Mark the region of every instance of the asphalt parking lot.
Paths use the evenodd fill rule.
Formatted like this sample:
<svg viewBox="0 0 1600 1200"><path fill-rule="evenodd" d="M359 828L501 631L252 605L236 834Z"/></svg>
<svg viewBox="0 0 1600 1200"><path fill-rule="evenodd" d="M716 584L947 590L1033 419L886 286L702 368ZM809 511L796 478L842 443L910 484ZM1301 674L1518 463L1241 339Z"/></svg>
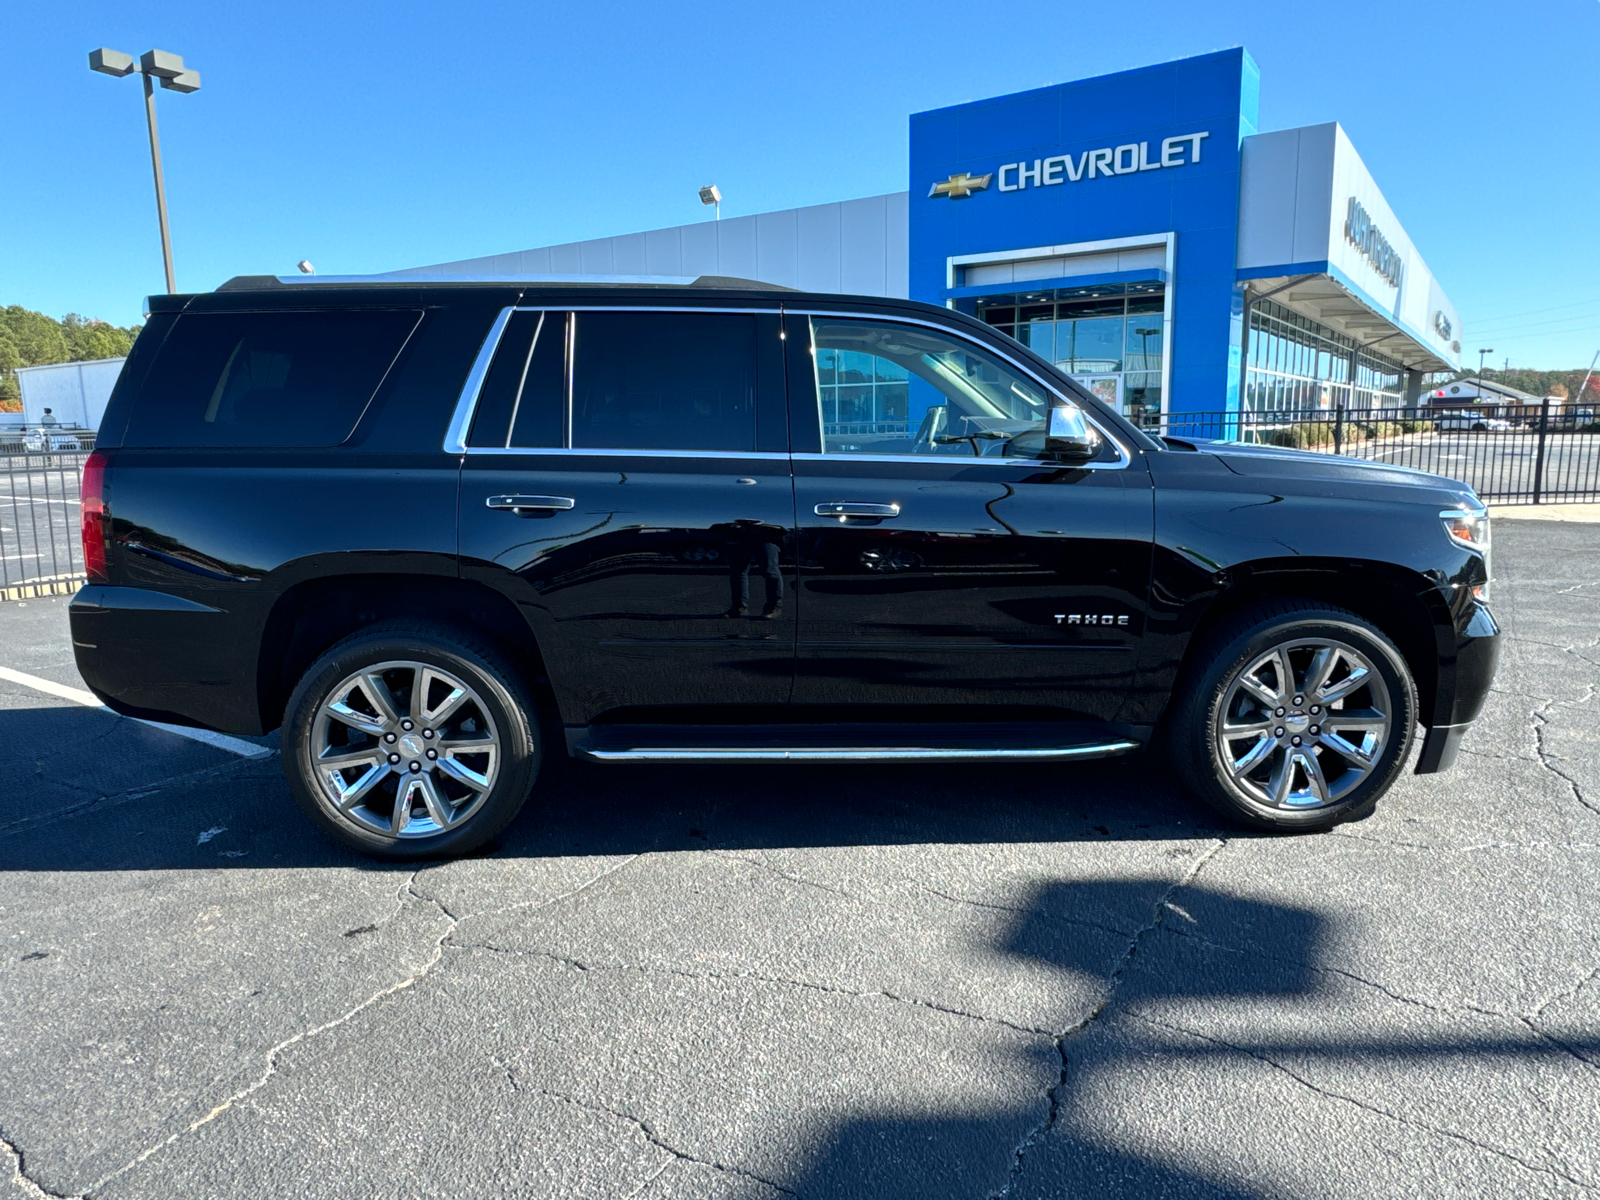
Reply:
<svg viewBox="0 0 1600 1200"><path fill-rule="evenodd" d="M1495 693L1455 772L1405 780L1371 819L1319 836L1279 839L1220 826L1174 787L1155 761L1026 768L652 768L561 764L491 853L405 870L360 861L323 841L292 806L275 757L247 759L0 677L0 1197L500 1197L1581 1196L1600 1190L1600 742L1592 725L1600 674L1600 524L1498 522L1495 607L1510 635ZM0 667L75 688L63 600L0 605Z"/></svg>

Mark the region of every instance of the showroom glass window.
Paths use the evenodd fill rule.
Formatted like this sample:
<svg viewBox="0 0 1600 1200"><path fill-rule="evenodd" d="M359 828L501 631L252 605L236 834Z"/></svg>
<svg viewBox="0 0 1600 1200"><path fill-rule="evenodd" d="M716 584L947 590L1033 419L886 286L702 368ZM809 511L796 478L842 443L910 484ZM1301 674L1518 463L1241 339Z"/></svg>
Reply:
<svg viewBox="0 0 1600 1200"><path fill-rule="evenodd" d="M1023 343L1074 377L1098 397L1137 420L1158 421L1162 398L1164 284L1151 281L1052 289L982 297L971 303L974 314Z"/></svg>
<svg viewBox="0 0 1600 1200"><path fill-rule="evenodd" d="M818 317L811 320L818 404L825 453L902 454L966 457L1035 456L1043 451L1042 435L1050 398L1037 384L979 346L932 329L889 322Z"/></svg>
<svg viewBox="0 0 1600 1200"><path fill-rule="evenodd" d="M1348 410L1401 407L1404 403L1404 369L1399 363L1358 344L1345 335L1270 300L1252 302L1246 363L1244 407L1251 411L1299 412L1326 411L1342 406Z"/></svg>

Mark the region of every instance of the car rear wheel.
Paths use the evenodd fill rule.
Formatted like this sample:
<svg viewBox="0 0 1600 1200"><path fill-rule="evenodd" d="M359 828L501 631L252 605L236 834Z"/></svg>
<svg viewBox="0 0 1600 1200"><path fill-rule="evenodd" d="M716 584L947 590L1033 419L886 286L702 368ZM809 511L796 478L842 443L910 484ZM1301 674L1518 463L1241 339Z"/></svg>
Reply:
<svg viewBox="0 0 1600 1200"><path fill-rule="evenodd" d="M530 791L539 766L540 748L531 702L514 669L492 648L445 629L410 625L377 627L345 639L310 666L290 700L284 725L282 764L296 799L313 821L335 838L371 856L399 860L449 857L470 852L494 836L516 815Z"/></svg>
<svg viewBox="0 0 1600 1200"><path fill-rule="evenodd" d="M1212 638L1175 709L1170 728L1174 761L1193 790L1225 815L1263 829L1312 832L1367 815L1397 778L1409 753L1417 711L1416 688L1402 655L1379 630L1352 612L1301 601L1280 601L1242 616Z"/></svg>

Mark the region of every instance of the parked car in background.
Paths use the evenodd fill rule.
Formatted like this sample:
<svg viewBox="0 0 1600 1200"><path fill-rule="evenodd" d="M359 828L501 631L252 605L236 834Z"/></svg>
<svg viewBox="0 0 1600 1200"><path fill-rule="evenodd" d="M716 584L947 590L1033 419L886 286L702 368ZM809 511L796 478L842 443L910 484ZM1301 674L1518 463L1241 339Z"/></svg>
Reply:
<svg viewBox="0 0 1600 1200"><path fill-rule="evenodd" d="M22 438L23 445L29 452L68 452L77 451L83 448L77 431L57 429L37 429L25 431Z"/></svg>
<svg viewBox="0 0 1600 1200"><path fill-rule="evenodd" d="M1513 426L1510 421L1485 414L1462 411L1452 411L1438 414L1434 417L1436 430L1440 432L1482 432L1510 430Z"/></svg>

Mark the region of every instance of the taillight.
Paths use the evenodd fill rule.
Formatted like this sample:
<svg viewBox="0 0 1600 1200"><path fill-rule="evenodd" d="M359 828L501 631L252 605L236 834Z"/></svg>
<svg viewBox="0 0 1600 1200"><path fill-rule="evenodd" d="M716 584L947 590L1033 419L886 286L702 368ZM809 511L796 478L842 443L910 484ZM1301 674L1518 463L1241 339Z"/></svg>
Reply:
<svg viewBox="0 0 1600 1200"><path fill-rule="evenodd" d="M83 559L88 582L103 583L108 582L107 561L107 543L109 532L104 497L104 480L107 457L105 451L95 450L85 463L81 484L81 527Z"/></svg>

